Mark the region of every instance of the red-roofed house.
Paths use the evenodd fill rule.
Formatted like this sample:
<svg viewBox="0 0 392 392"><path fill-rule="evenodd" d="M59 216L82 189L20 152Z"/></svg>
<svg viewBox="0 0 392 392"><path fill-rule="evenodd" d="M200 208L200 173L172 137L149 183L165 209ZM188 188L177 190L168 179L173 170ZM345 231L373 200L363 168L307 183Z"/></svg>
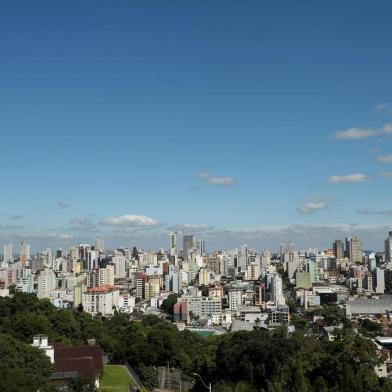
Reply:
<svg viewBox="0 0 392 392"><path fill-rule="evenodd" d="M102 351L100 347L94 344L90 344L85 346L70 347L59 344L53 346L49 346L47 336L40 335L33 338L33 346L37 347L45 351L51 360L54 370L50 377L50 380L55 383L67 383L74 379L83 378L88 380L94 383L96 387L99 387L99 381L100 377L103 373L103 368Z"/></svg>

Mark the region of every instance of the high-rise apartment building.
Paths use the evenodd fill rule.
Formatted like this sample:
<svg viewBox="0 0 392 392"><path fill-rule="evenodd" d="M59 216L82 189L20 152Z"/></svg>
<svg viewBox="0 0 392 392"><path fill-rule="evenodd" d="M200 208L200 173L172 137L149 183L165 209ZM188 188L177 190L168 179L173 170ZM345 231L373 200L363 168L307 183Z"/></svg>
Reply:
<svg viewBox="0 0 392 392"><path fill-rule="evenodd" d="M291 242L287 242L289 243L281 243L280 246L280 254L281 256L285 254L285 253L289 253L290 254L294 253L296 248L295 243Z"/></svg>
<svg viewBox="0 0 392 392"><path fill-rule="evenodd" d="M100 237L96 237L96 242L95 249L97 252L101 252L104 251L104 239Z"/></svg>
<svg viewBox="0 0 392 392"><path fill-rule="evenodd" d="M198 277L199 286L208 286L210 282L210 272L205 268L203 268L199 270Z"/></svg>
<svg viewBox="0 0 392 392"><path fill-rule="evenodd" d="M388 263L392 263L392 231L390 231L385 241L385 250L386 262Z"/></svg>
<svg viewBox="0 0 392 392"><path fill-rule="evenodd" d="M205 241L202 239L197 238L195 242L195 245L198 255L204 256L205 254Z"/></svg>
<svg viewBox="0 0 392 392"><path fill-rule="evenodd" d="M374 272L374 280L375 284L374 291L378 294L384 294L385 290L385 270L378 267L377 267Z"/></svg>
<svg viewBox="0 0 392 392"><path fill-rule="evenodd" d="M241 246L240 251L238 255L238 266L237 264L238 271L245 272L247 269L249 258L249 249L247 244Z"/></svg>
<svg viewBox="0 0 392 392"><path fill-rule="evenodd" d="M169 274L165 276L165 290L170 292L177 293L177 294L181 292L182 286L182 276L181 271L177 268L173 266L170 266L169 270Z"/></svg>
<svg viewBox="0 0 392 392"><path fill-rule="evenodd" d="M195 245L194 236L190 235L185 235L183 238L183 249L184 259L186 262L189 258L191 254L191 252Z"/></svg>
<svg viewBox="0 0 392 392"><path fill-rule="evenodd" d="M106 285L114 286L114 276L115 278L114 270L114 266L109 264L104 268L99 268L98 270L98 274L99 286Z"/></svg>
<svg viewBox="0 0 392 392"><path fill-rule="evenodd" d="M286 303L285 298L283 294L283 287L282 278L278 275L280 274L274 274L274 275L271 280L271 300L274 302L278 305L283 305Z"/></svg>
<svg viewBox="0 0 392 392"><path fill-rule="evenodd" d="M114 266L114 270L115 278L117 278L122 279L127 277L127 260L123 254L122 253L118 253L112 257L112 262Z"/></svg>
<svg viewBox="0 0 392 392"><path fill-rule="evenodd" d="M334 255L336 259L343 259L344 257L344 244L342 240L335 240L333 244L333 249Z"/></svg>
<svg viewBox="0 0 392 392"><path fill-rule="evenodd" d="M229 309L233 311L236 311L238 307L242 305L242 289L240 288L229 288L228 293L228 297Z"/></svg>
<svg viewBox="0 0 392 392"><path fill-rule="evenodd" d="M56 287L56 279L54 270L49 268L45 268L44 270L39 273L37 281L38 285L37 297L40 299L47 298L51 297L50 296L51 291L55 289Z"/></svg>
<svg viewBox="0 0 392 392"><path fill-rule="evenodd" d="M21 243L20 254L20 259L22 266L28 266L30 262L30 246L28 243L24 242Z"/></svg>
<svg viewBox="0 0 392 392"><path fill-rule="evenodd" d="M98 261L97 254L95 250L87 250L86 261L86 269L89 271L98 268Z"/></svg>
<svg viewBox="0 0 392 392"><path fill-rule="evenodd" d="M346 250L347 256L352 264L361 264L363 261L362 245L362 241L358 235L353 235L352 237L348 238L346 238Z"/></svg>
<svg viewBox="0 0 392 392"><path fill-rule="evenodd" d="M87 259L87 254L88 252L91 248L89 244L80 244L79 247L79 258L82 260L86 261Z"/></svg>
<svg viewBox="0 0 392 392"><path fill-rule="evenodd" d="M171 256L173 256L177 255L177 232L172 232L170 235L170 252Z"/></svg>
<svg viewBox="0 0 392 392"><path fill-rule="evenodd" d="M4 245L4 251L3 264L6 265L13 263L14 260L13 255L13 244L11 243Z"/></svg>

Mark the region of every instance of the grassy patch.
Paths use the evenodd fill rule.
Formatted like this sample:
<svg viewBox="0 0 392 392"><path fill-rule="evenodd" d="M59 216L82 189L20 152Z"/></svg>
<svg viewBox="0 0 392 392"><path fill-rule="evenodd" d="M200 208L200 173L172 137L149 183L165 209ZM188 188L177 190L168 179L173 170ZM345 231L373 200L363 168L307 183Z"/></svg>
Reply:
<svg viewBox="0 0 392 392"><path fill-rule="evenodd" d="M128 386L133 383L129 376L125 366L119 365L106 365L104 368L104 374L100 382L100 390L103 392L128 392Z"/></svg>

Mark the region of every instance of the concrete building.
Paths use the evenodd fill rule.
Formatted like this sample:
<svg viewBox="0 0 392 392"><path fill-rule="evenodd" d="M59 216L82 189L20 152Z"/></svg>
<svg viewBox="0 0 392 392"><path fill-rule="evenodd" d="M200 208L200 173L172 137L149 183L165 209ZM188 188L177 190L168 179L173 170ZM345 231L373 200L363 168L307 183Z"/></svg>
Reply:
<svg viewBox="0 0 392 392"><path fill-rule="evenodd" d="M392 296L388 295L378 299L361 298L346 302L346 317L350 319L358 317L365 317L378 315L385 315L389 318L392 311Z"/></svg>
<svg viewBox="0 0 392 392"><path fill-rule="evenodd" d="M290 314L288 306L280 306L269 310L268 324L269 328L274 328L279 326L286 325L290 322Z"/></svg>
<svg viewBox="0 0 392 392"><path fill-rule="evenodd" d="M140 299L145 299L146 293L146 287L148 280L148 276L145 274L138 274L136 278L136 297Z"/></svg>
<svg viewBox="0 0 392 392"><path fill-rule="evenodd" d="M81 277L80 277L78 281L73 287L73 307L77 307L82 304L83 298L83 294L87 289L87 279L83 276Z"/></svg>
<svg viewBox="0 0 392 392"><path fill-rule="evenodd" d="M204 256L205 254L205 241L202 239L197 238L195 241L195 247L198 255Z"/></svg>
<svg viewBox="0 0 392 392"><path fill-rule="evenodd" d="M274 274L271 281L271 301L277 304L278 305L285 305L286 301L284 296L283 293L283 286L282 279L279 274Z"/></svg>
<svg viewBox="0 0 392 392"><path fill-rule="evenodd" d="M190 257L192 251L195 245L195 241L194 236L190 235L184 235L183 240L183 252L184 260L187 261Z"/></svg>
<svg viewBox="0 0 392 392"><path fill-rule="evenodd" d="M89 271L93 270L97 268L98 268L98 261L97 252L94 250L90 250L89 248L86 253L86 269Z"/></svg>
<svg viewBox="0 0 392 392"><path fill-rule="evenodd" d="M114 310L119 307L119 290L113 286L106 285L97 287L89 288L83 293L82 300L83 310L93 315L100 314L109 316L114 314Z"/></svg>
<svg viewBox="0 0 392 392"><path fill-rule="evenodd" d="M104 239L100 237L96 237L95 248L95 249L98 253L104 251Z"/></svg>
<svg viewBox="0 0 392 392"><path fill-rule="evenodd" d="M28 243L24 242L21 243L20 252L20 261L23 267L28 266L29 266L31 260L30 255L30 246Z"/></svg>
<svg viewBox="0 0 392 392"><path fill-rule="evenodd" d="M177 243L177 232L172 232L170 235L170 254L171 256L175 256L178 254Z"/></svg>
<svg viewBox="0 0 392 392"><path fill-rule="evenodd" d="M169 274L165 276L165 290L170 292L177 293L177 294L181 292L182 286L182 275L180 271L180 270L173 266L169 266Z"/></svg>
<svg viewBox="0 0 392 392"><path fill-rule="evenodd" d="M377 267L374 272L374 291L378 294L384 294L385 290L385 270L378 267Z"/></svg>
<svg viewBox="0 0 392 392"><path fill-rule="evenodd" d="M136 303L136 298L130 295L129 293L125 292L126 293L121 293L119 296L119 311L125 313L131 314L132 313Z"/></svg>
<svg viewBox="0 0 392 392"><path fill-rule="evenodd" d="M54 270L49 268L45 268L44 270L39 273L37 280L37 297L40 299L46 298L50 298L50 292L56 288L56 278Z"/></svg>
<svg viewBox="0 0 392 392"><path fill-rule="evenodd" d="M386 263L392 263L392 232L391 230L388 234L388 236L385 241L385 249Z"/></svg>
<svg viewBox="0 0 392 392"><path fill-rule="evenodd" d="M189 296L186 296L179 298L178 303L182 303L187 302L187 308L177 306L176 311L182 313L182 314L187 311L192 312L194 316L201 317L210 317L213 315L220 315L222 312L222 303L219 298L197 297Z"/></svg>
<svg viewBox="0 0 392 392"><path fill-rule="evenodd" d="M107 285L113 286L114 284L114 276L115 278L114 271L114 266L112 265L108 265L104 268L99 268L98 271L98 286Z"/></svg>
<svg viewBox="0 0 392 392"><path fill-rule="evenodd" d="M198 277L199 286L208 286L210 283L210 273L207 269L203 268L199 270Z"/></svg>
<svg viewBox="0 0 392 392"><path fill-rule="evenodd" d="M346 238L346 250L347 256L352 264L362 264L363 262L363 256L362 241L358 235L353 235L352 237L348 238Z"/></svg>
<svg viewBox="0 0 392 392"><path fill-rule="evenodd" d="M229 309L232 311L236 311L238 307L242 305L242 296L243 292L241 288L229 288L228 291L228 297Z"/></svg>
<svg viewBox="0 0 392 392"><path fill-rule="evenodd" d="M280 254L282 258L286 252L290 254L294 253L296 248L295 243L291 242L287 243L281 243L280 246Z"/></svg>
<svg viewBox="0 0 392 392"><path fill-rule="evenodd" d="M116 253L112 258L112 263L114 266L114 277L117 279L123 279L127 277L127 260L125 256L121 253Z"/></svg>
<svg viewBox="0 0 392 392"><path fill-rule="evenodd" d="M3 261L3 265L6 266L8 266L8 264L12 264L14 262L13 249L13 244L11 243L4 245Z"/></svg>
<svg viewBox="0 0 392 392"><path fill-rule="evenodd" d="M333 252L336 259L343 259L344 257L344 244L342 240L335 240L333 244Z"/></svg>
<svg viewBox="0 0 392 392"><path fill-rule="evenodd" d="M252 280L257 280L260 276L261 271L260 270L260 264L256 262L250 262L247 268L247 279Z"/></svg>

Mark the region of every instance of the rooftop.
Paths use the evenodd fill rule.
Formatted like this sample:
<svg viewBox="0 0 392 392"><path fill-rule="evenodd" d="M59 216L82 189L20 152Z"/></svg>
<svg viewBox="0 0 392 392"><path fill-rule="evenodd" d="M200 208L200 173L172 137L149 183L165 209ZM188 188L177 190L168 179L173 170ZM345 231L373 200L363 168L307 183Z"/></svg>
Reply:
<svg viewBox="0 0 392 392"><path fill-rule="evenodd" d="M99 286L90 288L87 289L88 292L108 292L112 291L116 289L116 286L110 285L103 285Z"/></svg>

